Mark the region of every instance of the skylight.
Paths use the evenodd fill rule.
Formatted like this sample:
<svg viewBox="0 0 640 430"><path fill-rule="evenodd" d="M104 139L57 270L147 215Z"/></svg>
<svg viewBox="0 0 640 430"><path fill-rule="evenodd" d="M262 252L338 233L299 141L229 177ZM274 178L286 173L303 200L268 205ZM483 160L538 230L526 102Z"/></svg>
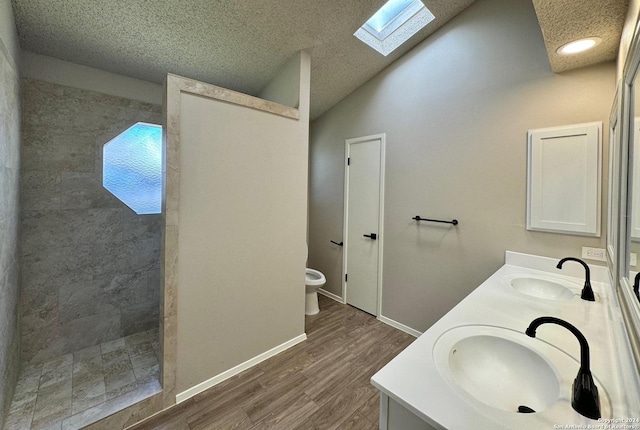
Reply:
<svg viewBox="0 0 640 430"><path fill-rule="evenodd" d="M376 31L379 32L392 21L411 4L415 1L412 0L390 0L377 11L366 23Z"/></svg>
<svg viewBox="0 0 640 430"><path fill-rule="evenodd" d="M368 45L385 56L390 53L424 27L436 17L428 10L420 0L389 0L386 4L381 7L363 26L354 33L355 36Z"/></svg>

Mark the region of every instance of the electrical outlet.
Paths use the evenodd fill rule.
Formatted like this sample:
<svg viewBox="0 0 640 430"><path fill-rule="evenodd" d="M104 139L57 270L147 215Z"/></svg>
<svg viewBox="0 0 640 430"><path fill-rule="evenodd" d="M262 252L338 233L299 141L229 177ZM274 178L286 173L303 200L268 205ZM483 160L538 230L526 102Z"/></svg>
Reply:
<svg viewBox="0 0 640 430"><path fill-rule="evenodd" d="M601 261L607 262L606 261L605 249L599 248L586 247L582 247L582 258L587 259Z"/></svg>
<svg viewBox="0 0 640 430"><path fill-rule="evenodd" d="M630 266L634 266L634 268L637 264L637 257L636 253L630 253Z"/></svg>

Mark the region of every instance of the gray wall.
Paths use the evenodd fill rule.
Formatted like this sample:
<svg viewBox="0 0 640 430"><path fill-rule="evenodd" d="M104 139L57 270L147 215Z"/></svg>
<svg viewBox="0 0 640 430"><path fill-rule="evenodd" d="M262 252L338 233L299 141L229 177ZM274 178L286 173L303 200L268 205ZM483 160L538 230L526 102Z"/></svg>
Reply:
<svg viewBox="0 0 640 430"><path fill-rule="evenodd" d="M525 226L526 170L526 133L529 129L603 120L603 178L607 177L608 118L615 90L615 64L605 64L557 75L552 74L533 6L529 0L487 0L479 1L311 124L309 266L321 270L327 277L326 290L341 296L342 250L328 241L342 239L343 213L344 139L387 132L384 272L383 276L382 315L423 332L503 264L505 249L553 257L580 256L582 246L605 247L605 239L526 231ZM417 223L410 218L418 214L424 217L446 219L457 218L461 223L456 227ZM603 187L603 226L607 198Z"/></svg>
<svg viewBox="0 0 640 430"><path fill-rule="evenodd" d="M21 181L22 219L21 229L22 261L21 287L22 291L22 360L38 362L103 342L158 326L159 302L159 279L160 215L138 216L102 187L102 145L138 121L161 123L161 106L32 79L24 79L22 85L22 140Z"/></svg>
<svg viewBox="0 0 640 430"><path fill-rule="evenodd" d="M94 91L100 93L153 104L161 105L163 101L163 86L161 85L77 64L51 57L26 51L21 51L20 62L21 76L86 90Z"/></svg>
<svg viewBox="0 0 640 430"><path fill-rule="evenodd" d="M301 52L297 52L293 57L276 75L272 81L263 88L258 96L263 99L271 101L295 108L299 107L300 71L300 64Z"/></svg>
<svg viewBox="0 0 640 430"><path fill-rule="evenodd" d="M10 405L20 368L19 353L19 230L19 182L20 110L18 56L17 37L11 7L9 0L0 0L0 429L2 427Z"/></svg>

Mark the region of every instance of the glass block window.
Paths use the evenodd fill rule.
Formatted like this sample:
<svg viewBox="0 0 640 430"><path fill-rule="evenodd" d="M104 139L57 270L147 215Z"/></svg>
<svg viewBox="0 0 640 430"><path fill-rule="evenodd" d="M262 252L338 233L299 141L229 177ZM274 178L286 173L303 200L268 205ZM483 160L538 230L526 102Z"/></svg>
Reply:
<svg viewBox="0 0 640 430"><path fill-rule="evenodd" d="M124 203L138 214L157 214L161 212L162 185L162 126L139 122L105 144L103 148L103 186Z"/></svg>

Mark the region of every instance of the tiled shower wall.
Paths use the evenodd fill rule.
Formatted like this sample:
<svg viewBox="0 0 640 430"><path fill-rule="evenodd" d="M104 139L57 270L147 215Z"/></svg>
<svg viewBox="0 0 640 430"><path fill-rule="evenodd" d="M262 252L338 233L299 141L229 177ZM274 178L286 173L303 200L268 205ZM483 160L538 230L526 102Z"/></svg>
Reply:
<svg viewBox="0 0 640 430"><path fill-rule="evenodd" d="M22 330L21 347L23 360L35 363L128 335L157 327L159 323L160 253L161 215L137 215L102 187L102 145L138 121L161 124L161 107L154 105L31 79L23 79L22 86L21 235L22 268L21 279Z"/></svg>
<svg viewBox="0 0 640 430"><path fill-rule="evenodd" d="M19 371L19 324L18 309L19 287L19 200L18 196L20 159L19 155L20 141L20 115L19 80L17 68L10 56L2 40L0 38L0 427L2 427L3 418L10 405L12 394Z"/></svg>

